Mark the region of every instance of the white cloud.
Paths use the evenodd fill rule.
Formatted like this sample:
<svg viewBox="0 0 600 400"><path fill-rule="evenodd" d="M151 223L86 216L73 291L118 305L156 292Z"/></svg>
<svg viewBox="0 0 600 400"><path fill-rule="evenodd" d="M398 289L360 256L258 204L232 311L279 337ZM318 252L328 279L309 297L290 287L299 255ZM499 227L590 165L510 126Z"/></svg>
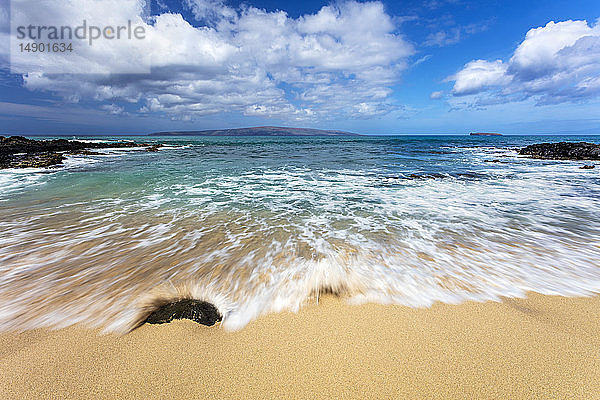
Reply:
<svg viewBox="0 0 600 400"><path fill-rule="evenodd" d="M428 35L424 44L427 46L437 46L441 47L456 44L466 37L486 30L489 28L486 24L469 24L455 27L445 30L441 30Z"/></svg>
<svg viewBox="0 0 600 400"><path fill-rule="evenodd" d="M432 54L428 54L421 57L415 61L413 62L412 67L415 67L425 62L426 62L432 58Z"/></svg>
<svg viewBox="0 0 600 400"><path fill-rule="evenodd" d="M380 2L357 3L353 1L324 7L315 13L291 19L284 11L270 12L246 6L237 10L226 6L222 1L186 0L197 19L205 21L208 25L195 27L178 14L164 13L155 17L154 22L146 26L150 40L146 49L152 56L152 73L135 75L53 75L44 73L43 68L29 70L24 76L25 86L31 89L50 91L72 102L92 100L108 105L124 102L139 103L139 111L163 113L175 118L188 119L215 113L234 112L244 115L263 116L285 119L327 119L333 116L362 118L366 115L381 115L398 109L391 99L391 86L397 82L414 48L397 32L396 24ZM129 59L130 54L113 49L113 58ZM93 53L85 61L91 63L102 63Z"/></svg>
<svg viewBox="0 0 600 400"><path fill-rule="evenodd" d="M5 69L5 63L8 63L8 58L10 54L10 19L8 6L8 2L5 0L0 0L0 66Z"/></svg>
<svg viewBox="0 0 600 400"><path fill-rule="evenodd" d="M11 0L10 5L11 34L10 47L11 71L15 73L43 72L48 73L76 73L80 74L101 73L146 73L150 71L150 56L152 48L150 39L151 29L144 20L147 13L144 0L80 0L76 1L46 0L42 2L34 0ZM51 42L56 45L62 43L71 45L70 50L57 51L46 49L42 51L23 51L20 46L34 43L46 45ZM109 29L113 39L97 39L105 29ZM132 39L133 31L138 28L142 30L139 37L144 39ZM60 40L50 36L51 28L55 28L55 34ZM31 32L31 36L20 37L25 32ZM70 28L66 32L63 27ZM83 37L78 39L72 35ZM18 27L24 29L19 32Z"/></svg>
<svg viewBox="0 0 600 400"><path fill-rule="evenodd" d="M443 46L450 45L458 43L461 39L461 32L459 28L455 28L448 31L440 31L429 34L426 39L425 44L427 46Z"/></svg>
<svg viewBox="0 0 600 400"><path fill-rule="evenodd" d="M447 79L454 82L453 92L455 96L475 95L467 104L480 106L489 104L532 99L538 104L545 104L587 100L600 96L600 24L590 25L585 21L575 21L570 20L556 23L552 21L543 27L531 29L507 62L498 61L475 60L467 63L463 69Z"/></svg>
<svg viewBox="0 0 600 400"><path fill-rule="evenodd" d="M443 96L444 92L442 91L435 91L430 94L430 99L435 100L441 99Z"/></svg>
<svg viewBox="0 0 600 400"><path fill-rule="evenodd" d="M120 115L124 112L124 108L115 104L108 104L101 106L101 109L112 115Z"/></svg>
<svg viewBox="0 0 600 400"><path fill-rule="evenodd" d="M231 8L225 5L225 2L221 0L185 0L185 2L192 11L197 20L211 23L212 22L216 22L224 18L233 18L237 17L237 13Z"/></svg>
<svg viewBox="0 0 600 400"><path fill-rule="evenodd" d="M491 87L503 85L509 83L511 79L506 73L507 67L500 59L492 62L484 60L475 60L466 64L464 68L451 78L455 83L453 89L454 94L462 95L476 93Z"/></svg>
<svg viewBox="0 0 600 400"><path fill-rule="evenodd" d="M522 75L526 78L535 78L546 74L554 69L561 60L559 52L564 49L572 48L580 38L592 35L600 36L600 30L589 27L586 21L567 21L556 23L552 21L545 26L533 29L527 32L525 39L518 47L510 60L510 67L513 73Z"/></svg>

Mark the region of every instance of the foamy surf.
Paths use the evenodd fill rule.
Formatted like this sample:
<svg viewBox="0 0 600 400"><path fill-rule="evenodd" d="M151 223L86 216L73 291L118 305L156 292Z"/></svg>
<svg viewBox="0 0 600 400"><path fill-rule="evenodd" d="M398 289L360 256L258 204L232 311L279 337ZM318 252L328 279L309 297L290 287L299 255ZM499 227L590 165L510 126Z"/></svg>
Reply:
<svg viewBox="0 0 600 400"><path fill-rule="evenodd" d="M13 186L11 171L2 183L0 218L0 329L59 328L79 323L123 333L137 327L160 305L188 297L213 303L223 316L222 326L229 330L239 329L264 313L295 310L327 293L335 293L353 303L370 302L425 307L437 302L455 303L525 296L528 291L569 296L589 295L600 291L600 229L595 222L600 218L600 180L591 172L578 170L578 162L556 162L519 158L511 148L514 144L481 147L455 139L454 146L436 145L424 138L408 145L401 139L309 139L205 138L193 143L171 143L170 150L157 153L129 152L118 157L90 156L92 163L84 157L51 174L23 173L36 179ZM504 163L488 163L489 157L502 157Z"/></svg>

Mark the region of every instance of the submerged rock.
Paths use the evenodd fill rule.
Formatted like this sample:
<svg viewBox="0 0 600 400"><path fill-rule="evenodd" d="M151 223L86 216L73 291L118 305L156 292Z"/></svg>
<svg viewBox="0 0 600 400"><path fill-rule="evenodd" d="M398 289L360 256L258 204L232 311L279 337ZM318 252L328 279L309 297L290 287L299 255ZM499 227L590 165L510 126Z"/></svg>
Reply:
<svg viewBox="0 0 600 400"><path fill-rule="evenodd" d="M524 148L520 149L519 154L532 156L533 158L546 159L569 160L600 160L600 144L589 143L585 142L560 142L556 143L545 143L530 145Z"/></svg>
<svg viewBox="0 0 600 400"><path fill-rule="evenodd" d="M412 173L407 176L409 180L410 179L439 179L446 178L449 176L448 175L440 173Z"/></svg>
<svg viewBox="0 0 600 400"><path fill-rule="evenodd" d="M146 321L151 324L159 324L168 323L175 319L188 319L203 325L211 326L223 319L217 308L210 303L204 301L192 299L185 299L163 305L151 314Z"/></svg>
<svg viewBox="0 0 600 400"><path fill-rule="evenodd" d="M146 149L147 152L155 152L159 151L159 149L164 145L160 144L156 144L148 147Z"/></svg>

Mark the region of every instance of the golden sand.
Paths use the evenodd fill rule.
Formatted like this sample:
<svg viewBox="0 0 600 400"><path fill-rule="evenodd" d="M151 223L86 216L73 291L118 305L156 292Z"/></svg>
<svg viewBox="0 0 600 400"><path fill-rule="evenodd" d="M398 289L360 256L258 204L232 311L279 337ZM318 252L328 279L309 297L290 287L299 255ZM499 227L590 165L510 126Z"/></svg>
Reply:
<svg viewBox="0 0 600 400"><path fill-rule="evenodd" d="M600 399L600 297L568 298L532 294L526 299L508 299L503 302L467 303L460 305L437 304L427 309L368 304L354 307L335 297L323 297L319 304L309 305L296 314L288 312L263 316L239 332L229 333L218 327L204 327L189 321L179 321L166 325L145 325L125 336L99 335L98 331L78 327L55 331L42 330L0 334L0 398L286 398L463 398Z"/></svg>

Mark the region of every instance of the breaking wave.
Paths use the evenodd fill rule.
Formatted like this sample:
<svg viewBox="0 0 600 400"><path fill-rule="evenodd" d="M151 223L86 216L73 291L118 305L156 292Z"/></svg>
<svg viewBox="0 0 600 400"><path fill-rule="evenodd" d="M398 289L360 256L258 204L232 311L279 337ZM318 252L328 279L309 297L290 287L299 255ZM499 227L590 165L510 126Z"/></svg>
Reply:
<svg viewBox="0 0 600 400"><path fill-rule="evenodd" d="M91 162L76 159L63 170L48 174L9 171L0 173L0 225L0 329L58 328L80 323L122 333L138 327L157 306L185 297L212 302L221 312L225 329L239 329L264 313L298 309L323 293L334 293L354 303L373 302L421 307L437 302L455 303L523 296L527 291L561 295L589 295L600 291L600 225L600 181L593 172L579 170L577 163L538 161L517 157L515 152L504 147L438 146L435 153L414 158L414 148L399 150L397 156L377 145L351 146L357 161L347 161L335 141L327 142L320 151L306 143L286 142L289 150L323 160L321 164L305 159L281 162L277 154L268 155L262 164L256 156L275 144L245 143L245 151L223 143L199 146L175 143L172 150L154 154L138 153L115 158L98 156ZM365 157L365 151L385 155L381 158ZM502 157L502 163L486 163L490 157Z"/></svg>

